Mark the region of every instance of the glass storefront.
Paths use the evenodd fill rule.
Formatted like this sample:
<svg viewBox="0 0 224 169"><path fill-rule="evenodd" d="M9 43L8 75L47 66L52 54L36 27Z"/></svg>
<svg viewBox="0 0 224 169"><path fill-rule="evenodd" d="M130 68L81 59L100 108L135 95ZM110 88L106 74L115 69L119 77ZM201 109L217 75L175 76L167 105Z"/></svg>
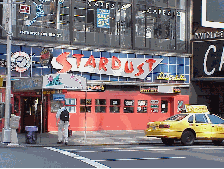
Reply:
<svg viewBox="0 0 224 169"><path fill-rule="evenodd" d="M27 0L25 4L20 5L18 4L13 6L16 7L16 12L13 12L13 36L25 40L36 40L69 43L69 42L74 45L84 45L100 47L105 47L126 49L166 51L181 51L186 52L187 50L189 20L187 12L188 6L188 0L117 0L111 1L107 0L103 1L87 0L78 0L74 1L68 0L52 0L54 1L46 0L36 2ZM3 15L7 13L7 6L3 6ZM4 15L3 18L3 27L5 23Z"/></svg>
<svg viewBox="0 0 224 169"><path fill-rule="evenodd" d="M182 51L186 50L186 24L187 26L186 19L186 0L181 0L177 1L173 0L159 1L135 1L135 23L134 30L135 28L134 35L135 43L134 47L140 49L142 48L156 50L175 50Z"/></svg>
<svg viewBox="0 0 224 169"><path fill-rule="evenodd" d="M132 11L132 4L130 3L117 2L107 1L89 1L88 2L82 1L77 1L73 3L74 13L73 11L74 16L73 23L73 30L74 44L79 44L96 45L100 47L111 47L132 48L131 36L132 18L131 19Z"/></svg>
<svg viewBox="0 0 224 169"><path fill-rule="evenodd" d="M70 41L69 31L70 7L70 0L56 1L57 0L30 1L26 0L26 4L21 4L13 5L13 9L17 9L12 12L13 18L12 22L13 26L13 36L17 38L21 38L25 40L27 39L34 40L53 41L66 42ZM3 5L3 11L7 11L7 5ZM3 17L5 17L6 12L3 12ZM5 26L5 22L3 19L3 26Z"/></svg>

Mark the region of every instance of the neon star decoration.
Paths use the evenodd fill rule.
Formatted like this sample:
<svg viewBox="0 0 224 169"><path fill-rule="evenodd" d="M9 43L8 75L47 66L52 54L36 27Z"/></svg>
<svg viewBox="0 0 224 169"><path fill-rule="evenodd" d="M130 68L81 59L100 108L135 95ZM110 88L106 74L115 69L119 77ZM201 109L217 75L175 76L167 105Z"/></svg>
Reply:
<svg viewBox="0 0 224 169"><path fill-rule="evenodd" d="M45 86L52 86L57 85L61 85L64 84L60 82L59 75L58 75L54 78L50 75L48 78L48 84Z"/></svg>
<svg viewBox="0 0 224 169"><path fill-rule="evenodd" d="M34 5L36 6L36 15L30 22L27 26L30 26L37 21L37 18L45 16L45 13L43 9L43 3L48 1L50 0L40 0L38 1L42 3L38 4L32 0ZM61 4L64 3L64 0L59 0L60 5Z"/></svg>
<svg viewBox="0 0 224 169"><path fill-rule="evenodd" d="M36 22L37 18L40 17L44 16L43 5L44 2L46 2L46 0L42 0L41 3L42 4L37 5L36 1L35 3L34 1L33 4L36 5L36 15L30 22L27 26L31 26L32 24Z"/></svg>
<svg viewBox="0 0 224 169"><path fill-rule="evenodd" d="M79 82L79 84L83 89L82 80L78 78L72 74L70 77L70 79L74 79L78 84Z"/></svg>

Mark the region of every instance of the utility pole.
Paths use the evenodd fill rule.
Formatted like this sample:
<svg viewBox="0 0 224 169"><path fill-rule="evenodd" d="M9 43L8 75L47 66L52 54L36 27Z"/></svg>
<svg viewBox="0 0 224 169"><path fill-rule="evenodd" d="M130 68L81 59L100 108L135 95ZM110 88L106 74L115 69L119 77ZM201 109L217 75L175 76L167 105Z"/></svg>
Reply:
<svg viewBox="0 0 224 169"><path fill-rule="evenodd" d="M10 117L10 113L11 93L11 52L12 28L12 0L7 0L7 4L6 20L5 26L6 24L7 38L7 69L6 84L6 88L5 105L5 119L4 126L2 134L2 142L5 143L10 143L11 141L11 129L9 125Z"/></svg>

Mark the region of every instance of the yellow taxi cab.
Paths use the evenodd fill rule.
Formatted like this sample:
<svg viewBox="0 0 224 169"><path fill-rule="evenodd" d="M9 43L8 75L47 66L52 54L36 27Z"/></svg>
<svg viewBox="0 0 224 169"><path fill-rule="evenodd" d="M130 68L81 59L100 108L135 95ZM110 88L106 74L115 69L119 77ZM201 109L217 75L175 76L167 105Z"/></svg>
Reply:
<svg viewBox="0 0 224 169"><path fill-rule="evenodd" d="M174 142L174 140L180 140L183 145L193 145L195 140L211 140L216 145L220 145L224 139L224 120L218 116L210 113L208 110L206 105L185 105L185 109L182 113L174 115L163 121L151 122L147 123L147 128L145 131L145 135L148 137L156 137L161 138L162 142L166 145L172 145Z"/></svg>

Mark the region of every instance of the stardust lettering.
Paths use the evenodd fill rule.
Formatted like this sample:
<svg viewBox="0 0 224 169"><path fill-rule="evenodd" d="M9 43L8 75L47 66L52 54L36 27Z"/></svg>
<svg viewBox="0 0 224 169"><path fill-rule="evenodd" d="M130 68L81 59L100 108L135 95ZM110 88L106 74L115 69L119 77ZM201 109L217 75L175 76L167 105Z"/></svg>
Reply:
<svg viewBox="0 0 224 169"><path fill-rule="evenodd" d="M138 59L132 58L119 58L115 56L112 56L112 58L106 58L104 57L96 58L92 55L87 58L83 56L85 55L79 54L73 54L71 58L68 56L72 53L68 52L64 52L57 57L54 57L51 62L53 67L56 69L61 69L57 72L60 73L65 73L71 71L76 71L92 73L103 74L118 76L130 77L137 78L144 78L164 59L158 58L149 59L139 58Z"/></svg>

